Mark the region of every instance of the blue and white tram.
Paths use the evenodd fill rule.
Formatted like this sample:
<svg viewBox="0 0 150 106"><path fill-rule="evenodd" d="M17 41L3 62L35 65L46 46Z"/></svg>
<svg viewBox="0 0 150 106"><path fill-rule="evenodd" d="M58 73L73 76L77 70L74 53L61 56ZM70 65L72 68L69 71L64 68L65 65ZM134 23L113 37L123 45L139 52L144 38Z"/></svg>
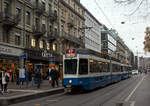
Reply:
<svg viewBox="0 0 150 106"><path fill-rule="evenodd" d="M65 54L63 56L63 70L64 76L63 81L63 85L68 92L70 92L74 89L79 88L85 90L91 90L99 87L104 86L113 82L116 82L121 80L122 79L121 76L123 72L122 73L121 68L122 64L118 62L113 61L96 56L92 55L87 52L75 49L69 49L71 50L67 50Z"/></svg>

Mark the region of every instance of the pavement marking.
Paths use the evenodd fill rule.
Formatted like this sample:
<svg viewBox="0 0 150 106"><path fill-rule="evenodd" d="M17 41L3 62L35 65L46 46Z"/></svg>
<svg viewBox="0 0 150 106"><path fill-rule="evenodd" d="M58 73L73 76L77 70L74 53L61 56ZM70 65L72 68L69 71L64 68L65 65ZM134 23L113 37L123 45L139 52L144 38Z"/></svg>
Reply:
<svg viewBox="0 0 150 106"><path fill-rule="evenodd" d="M134 106L135 105L135 101L132 101L130 105L130 106Z"/></svg>
<svg viewBox="0 0 150 106"><path fill-rule="evenodd" d="M34 106L40 106L40 104L34 104Z"/></svg>
<svg viewBox="0 0 150 106"><path fill-rule="evenodd" d="M49 102L57 102L59 100L46 100Z"/></svg>
<svg viewBox="0 0 150 106"><path fill-rule="evenodd" d="M133 95L136 90L140 85L146 76L144 76L141 80L136 86L133 90L125 100L126 102L130 100L131 96Z"/></svg>

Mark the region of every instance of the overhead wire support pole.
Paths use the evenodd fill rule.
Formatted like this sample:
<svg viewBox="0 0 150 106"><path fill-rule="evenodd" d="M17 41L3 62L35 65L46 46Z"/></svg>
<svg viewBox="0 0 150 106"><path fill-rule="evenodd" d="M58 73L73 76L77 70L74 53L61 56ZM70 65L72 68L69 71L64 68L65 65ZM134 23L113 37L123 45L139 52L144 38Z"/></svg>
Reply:
<svg viewBox="0 0 150 106"><path fill-rule="evenodd" d="M95 2L97 6L103 14L104 15L106 19L113 28L115 29L115 28L109 19L106 15L105 13L96 0L95 1Z"/></svg>

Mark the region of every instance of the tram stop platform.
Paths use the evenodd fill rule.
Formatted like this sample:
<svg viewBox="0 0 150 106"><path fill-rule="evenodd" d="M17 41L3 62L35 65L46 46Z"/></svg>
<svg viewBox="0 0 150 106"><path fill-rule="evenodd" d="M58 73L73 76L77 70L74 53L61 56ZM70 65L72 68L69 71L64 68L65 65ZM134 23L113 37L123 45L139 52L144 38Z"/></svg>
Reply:
<svg viewBox="0 0 150 106"><path fill-rule="evenodd" d="M60 93L63 92L64 92L64 90L61 83L60 82L59 87L54 87L54 88L49 84L48 80L44 80L41 84L40 88L37 88L37 86L35 83L33 87L32 83L29 83L27 87L27 85L25 81L23 85L16 85L16 83L9 83L8 88L8 93L0 93L0 106L8 106L8 105L17 103L29 100L38 98L47 96Z"/></svg>

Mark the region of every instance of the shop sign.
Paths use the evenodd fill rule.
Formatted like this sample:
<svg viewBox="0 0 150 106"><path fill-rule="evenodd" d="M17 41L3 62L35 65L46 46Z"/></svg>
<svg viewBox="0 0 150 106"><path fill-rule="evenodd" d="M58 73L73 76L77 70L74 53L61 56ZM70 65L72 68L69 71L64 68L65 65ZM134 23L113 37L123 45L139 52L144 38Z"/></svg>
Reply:
<svg viewBox="0 0 150 106"><path fill-rule="evenodd" d="M20 56L21 55L23 51L20 49L15 48L6 46L0 45L0 54L12 55L16 56Z"/></svg>
<svg viewBox="0 0 150 106"><path fill-rule="evenodd" d="M51 56L52 56L52 54L48 52L46 50L42 52L42 57L47 57L47 58Z"/></svg>

